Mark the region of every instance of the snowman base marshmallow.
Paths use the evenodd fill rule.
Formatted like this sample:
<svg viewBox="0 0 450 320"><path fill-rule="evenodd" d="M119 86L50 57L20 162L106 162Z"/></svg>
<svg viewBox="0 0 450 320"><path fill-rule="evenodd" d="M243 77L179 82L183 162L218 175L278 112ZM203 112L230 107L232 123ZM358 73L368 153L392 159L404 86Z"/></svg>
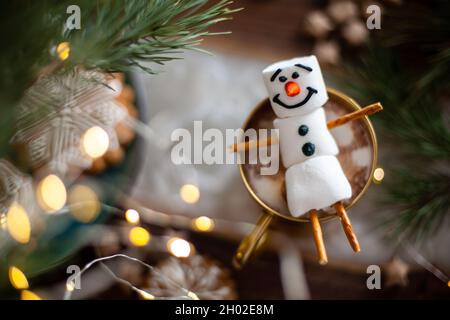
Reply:
<svg viewBox="0 0 450 320"><path fill-rule="evenodd" d="M351 187L343 171L339 162L335 156L319 156L294 165L288 168L286 172L286 187L288 206L290 213L295 217L307 214L310 210L315 209L319 210L325 208L345 199L349 199L352 194Z"/></svg>

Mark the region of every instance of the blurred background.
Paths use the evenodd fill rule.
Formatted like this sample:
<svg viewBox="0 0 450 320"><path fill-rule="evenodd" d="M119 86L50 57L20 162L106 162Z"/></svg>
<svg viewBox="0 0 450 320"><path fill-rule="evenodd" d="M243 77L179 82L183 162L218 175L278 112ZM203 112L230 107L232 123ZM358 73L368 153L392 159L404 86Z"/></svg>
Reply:
<svg viewBox="0 0 450 320"><path fill-rule="evenodd" d="M426 299L449 298L450 274L449 236L450 150L448 75L450 64L450 6L446 1L244 0L232 3L209 1L168 1L165 7L156 1L108 4L101 9L80 0L81 28L61 31L57 24L65 24L67 3L46 2L37 8L31 3L3 5L1 35L5 44L0 61L3 67L0 101L2 128L0 172L0 297L8 299L402 299ZM250 232L263 211L244 186L237 165L175 165L171 160L172 132L181 127L193 132L194 121L203 120L203 128L240 129L254 108L268 96L260 72L275 61L312 54L318 57L327 85L343 92L363 106L380 100L385 110L371 117L378 141L367 157L360 148L351 151L361 162L361 167L369 167L376 147L378 156L375 172L369 171L365 179L373 183L348 213L363 251L353 254L337 218L322 224L329 262L325 267L318 264L310 224L276 220L255 256L240 271L232 267L232 259L241 240ZM356 145L364 136L348 130L332 131L341 148ZM381 268L380 289L369 290L367 282L372 264ZM30 30L22 30L15 20L29 18L36 31L36 45L29 45ZM210 53L192 49L192 39L204 38L199 48ZM274 186L261 186L269 198ZM82 268L82 277L69 278ZM204 30L219 34L205 37ZM18 29L15 36L4 30Z"/></svg>

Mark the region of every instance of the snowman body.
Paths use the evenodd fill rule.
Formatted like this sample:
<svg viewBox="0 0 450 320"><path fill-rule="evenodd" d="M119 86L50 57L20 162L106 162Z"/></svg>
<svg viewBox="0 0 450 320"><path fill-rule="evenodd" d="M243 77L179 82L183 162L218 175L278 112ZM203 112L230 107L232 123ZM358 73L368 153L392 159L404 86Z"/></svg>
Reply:
<svg viewBox="0 0 450 320"><path fill-rule="evenodd" d="M279 130L279 137L281 158L283 165L287 168L285 180L287 201L290 213L296 217L308 214L311 209L319 210L351 197L351 187L336 157L339 151L336 143L328 129L324 110L322 107L328 99L326 88L317 59L313 55L279 62L271 65L264 70L263 74L272 107L278 117L274 121L274 127Z"/></svg>

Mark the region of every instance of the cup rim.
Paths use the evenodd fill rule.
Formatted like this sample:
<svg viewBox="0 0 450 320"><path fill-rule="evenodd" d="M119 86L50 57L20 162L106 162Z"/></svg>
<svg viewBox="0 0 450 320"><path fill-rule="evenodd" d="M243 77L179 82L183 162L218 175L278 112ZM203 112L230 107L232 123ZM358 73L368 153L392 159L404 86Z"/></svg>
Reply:
<svg viewBox="0 0 450 320"><path fill-rule="evenodd" d="M372 182L372 178L377 165L378 153L378 144L374 128L368 117L364 116L362 119L368 131L373 148L373 154L369 178L367 179L366 183L360 193L349 203L345 207L345 209L349 209L367 192L368 188ZM283 214L272 208L263 201L256 193L251 186L244 171L244 164L240 163L239 166L240 175L248 192L266 212L284 219L297 222L308 222L311 220L307 217L294 217ZM360 105L353 99L339 90L327 86L327 94L334 100L338 100L351 107L355 111L362 109ZM242 127L243 130L248 129L248 125L250 121L254 116L267 102L269 98L266 98L258 103L246 119ZM336 213L330 213L320 210L319 219L322 221L326 221L336 217Z"/></svg>

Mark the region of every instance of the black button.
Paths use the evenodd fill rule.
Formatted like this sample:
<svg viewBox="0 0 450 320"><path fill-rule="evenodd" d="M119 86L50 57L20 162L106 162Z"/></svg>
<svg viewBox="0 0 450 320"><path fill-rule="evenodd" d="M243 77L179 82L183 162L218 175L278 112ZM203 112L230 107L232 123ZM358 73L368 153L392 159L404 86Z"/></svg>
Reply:
<svg viewBox="0 0 450 320"><path fill-rule="evenodd" d="M300 136L304 136L308 133L309 129L308 126L304 125L302 125L298 128L298 132Z"/></svg>
<svg viewBox="0 0 450 320"><path fill-rule="evenodd" d="M312 156L314 154L315 150L315 145L312 143L308 142L304 144L302 148L302 151L305 156Z"/></svg>

